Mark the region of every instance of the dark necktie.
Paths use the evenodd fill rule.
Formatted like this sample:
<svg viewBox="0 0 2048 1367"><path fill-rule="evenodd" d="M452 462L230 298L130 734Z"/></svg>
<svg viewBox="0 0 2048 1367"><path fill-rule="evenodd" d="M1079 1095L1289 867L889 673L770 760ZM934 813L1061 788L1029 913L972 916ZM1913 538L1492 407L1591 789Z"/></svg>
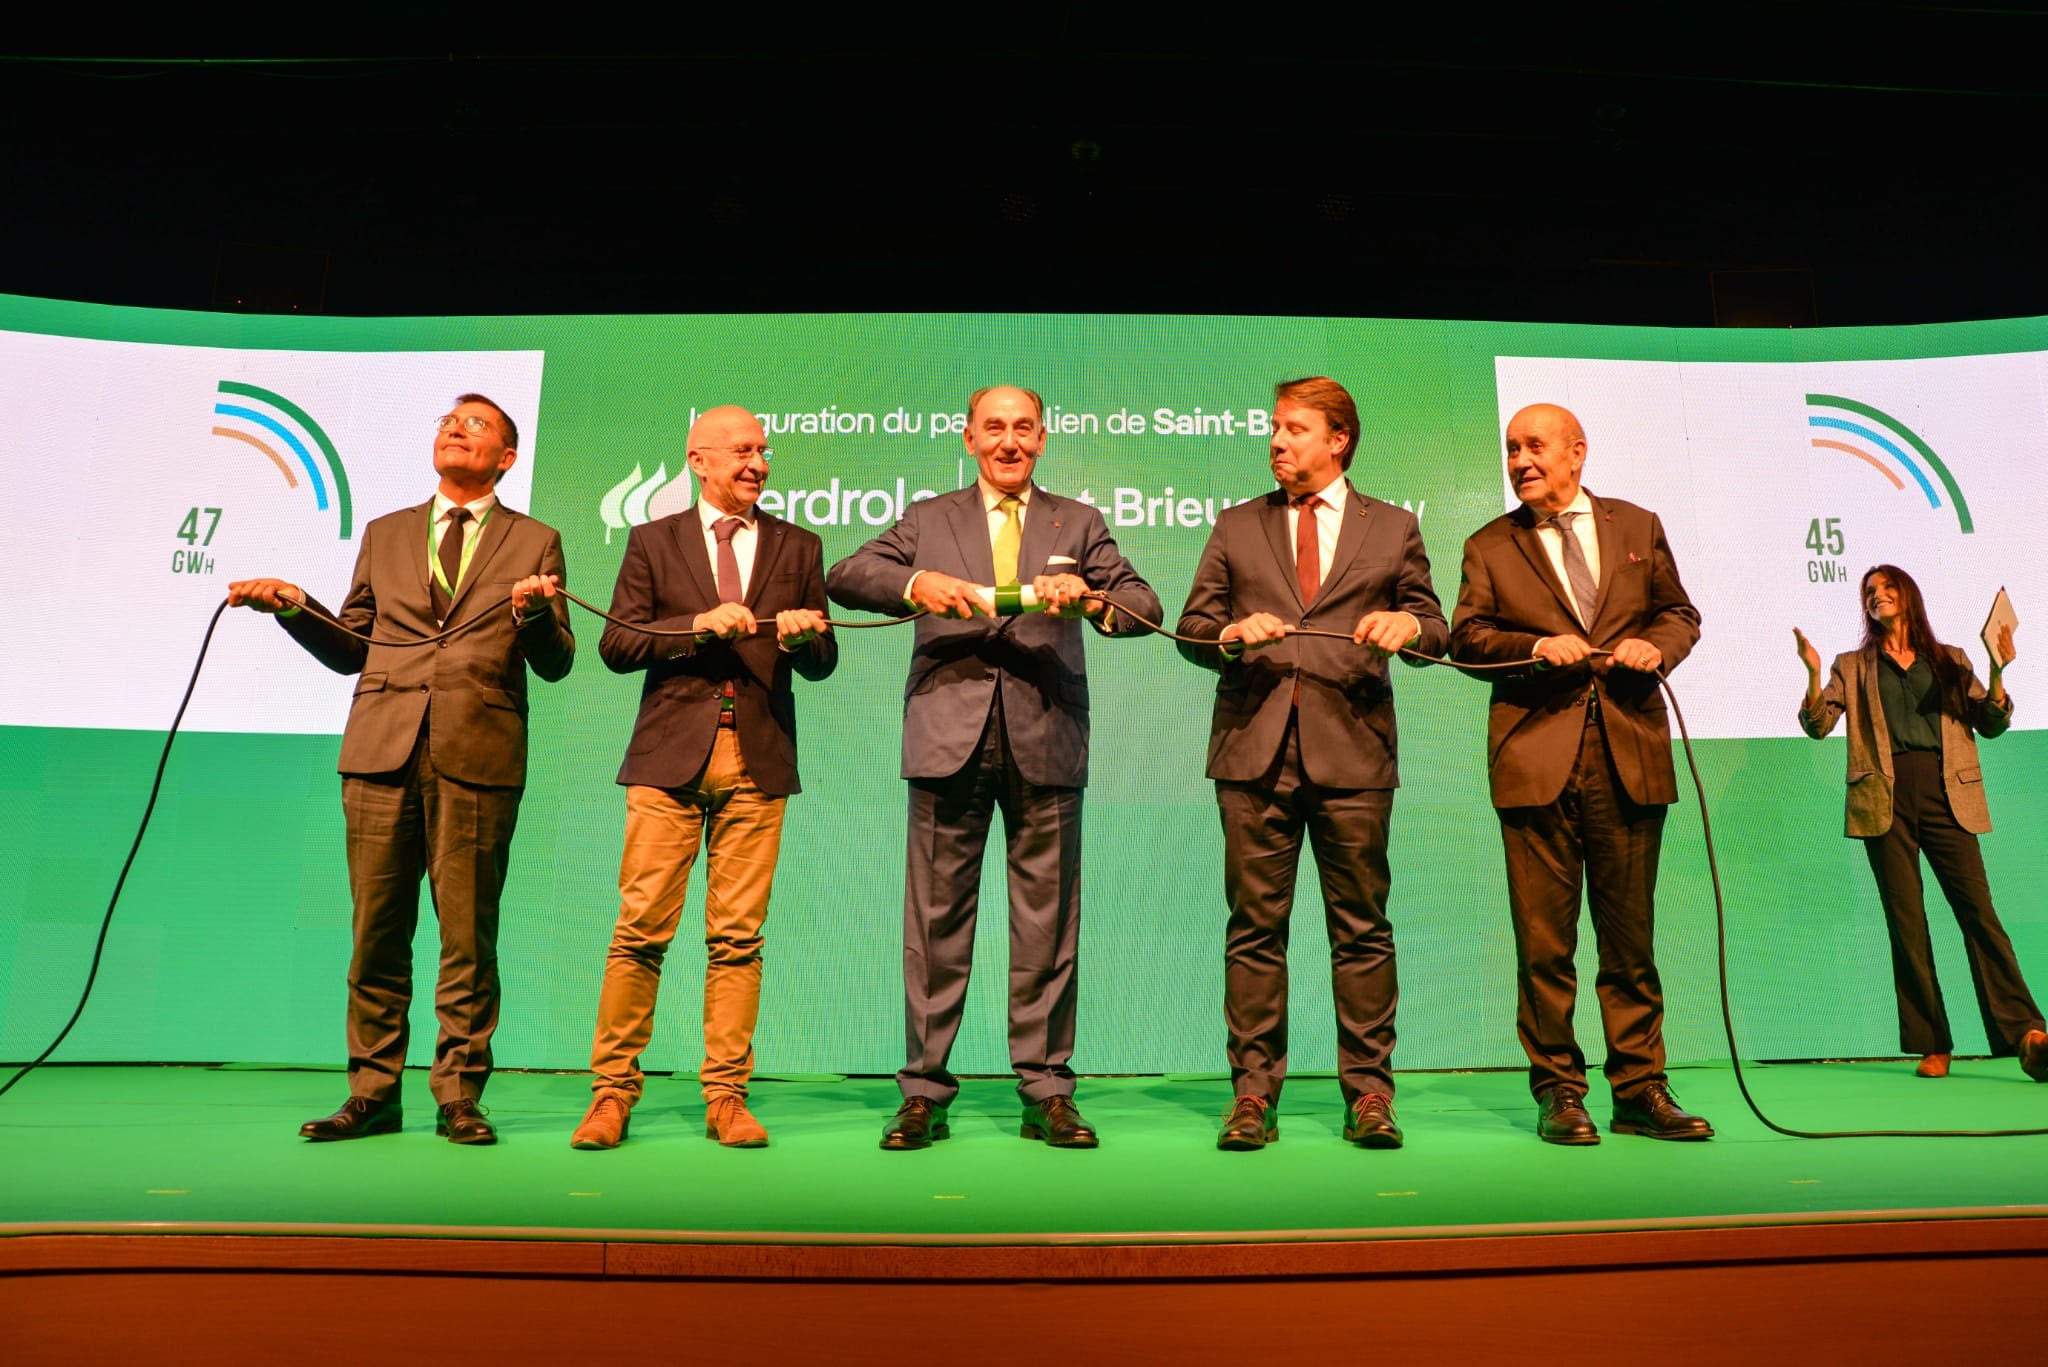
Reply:
<svg viewBox="0 0 2048 1367"><path fill-rule="evenodd" d="M737 517L723 517L712 523L712 530L717 542L717 583L721 602L740 602L743 596L742 583L733 542L734 537L744 524Z"/></svg>
<svg viewBox="0 0 2048 1367"><path fill-rule="evenodd" d="M1297 575L1304 608L1312 603L1320 588L1320 553L1316 510L1323 503L1318 495L1300 496L1292 502L1298 510L1296 537Z"/></svg>
<svg viewBox="0 0 2048 1367"><path fill-rule="evenodd" d="M1569 585L1577 604L1582 625L1590 629L1597 597L1597 585L1579 540L1571 525L1582 514L1578 512L1562 512L1548 519L1558 530L1561 536L1563 560Z"/></svg>
<svg viewBox="0 0 2048 1367"><path fill-rule="evenodd" d="M445 621L450 609L454 592L459 585L465 525L472 516L466 508L454 507L446 516L446 526L438 548L438 560L442 577L432 583L432 601L437 620Z"/></svg>

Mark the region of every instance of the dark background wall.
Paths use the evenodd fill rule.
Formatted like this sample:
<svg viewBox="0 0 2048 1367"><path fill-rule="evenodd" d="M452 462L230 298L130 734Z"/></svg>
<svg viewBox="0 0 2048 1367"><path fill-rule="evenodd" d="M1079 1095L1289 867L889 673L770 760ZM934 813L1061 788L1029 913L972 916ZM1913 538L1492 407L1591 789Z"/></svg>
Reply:
<svg viewBox="0 0 2048 1367"><path fill-rule="evenodd" d="M1285 8L1205 21L1189 10L1103 14L1058 6L907 24L844 14L823 22L765 8L741 19L559 12L543 35L504 32L489 10L417 6L386 24L339 12L256 29L220 19L156 34L128 29L0 58L0 291L152 306L341 314L990 309L1483 317L1683 325L1833 325L2048 313L2041 150L2048 127L2048 15L2041 4L1750 3L1708 6L1583 6L1498 20L1475 10L1325 18Z"/></svg>

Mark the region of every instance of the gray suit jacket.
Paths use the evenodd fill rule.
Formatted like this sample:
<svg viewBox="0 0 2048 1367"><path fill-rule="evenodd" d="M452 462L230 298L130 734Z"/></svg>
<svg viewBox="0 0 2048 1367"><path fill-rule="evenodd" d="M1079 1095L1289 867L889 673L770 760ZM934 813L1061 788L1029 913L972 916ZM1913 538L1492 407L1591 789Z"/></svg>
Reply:
<svg viewBox="0 0 2048 1367"><path fill-rule="evenodd" d="M1449 636L1415 515L1357 492L1348 485L1343 521L1329 572L1312 603L1303 604L1288 527L1286 493L1279 491L1220 513L1199 562L1179 626L1179 634L1213 640L1232 622L1261 610L1308 628L1349 632L1366 612L1409 611L1422 627L1415 649L1427 655L1441 655ZM1206 771L1215 780L1254 781L1268 772L1279 752L1291 714L1298 716L1303 772L1317 785L1349 789L1398 787L1397 738L1393 692L1386 661L1350 642L1293 637L1227 660L1218 646L1177 643L1185 658L1219 673Z"/></svg>
<svg viewBox="0 0 2048 1367"><path fill-rule="evenodd" d="M1087 781L1089 725L1086 665L1080 620L1033 613L1004 618L918 618L905 696L902 777L942 778L960 771L980 742L998 687L1012 758L1025 780L1041 786L1082 787ZM832 601L864 611L901 614L908 581L917 570L935 570L983 585L994 582L993 557L986 513L978 484L911 504L895 525L832 567L825 582ZM1162 615L1158 597L1121 553L1096 508L1034 487L1024 520L1018 568L1020 583L1048 573L1072 573L1154 622ZM1147 629L1120 613L1104 627L1104 618L1090 618L1105 635L1133 635Z"/></svg>
<svg viewBox="0 0 2048 1367"><path fill-rule="evenodd" d="M1602 565L1593 622L1583 628L1569 607L1568 590L1554 570L1526 506L1485 524L1467 540L1451 634L1451 655L1460 662L1520 664L1525 668L1487 672L1492 686L1487 750L1492 801L1497 808L1548 804L1559 796L1577 758L1588 696L1597 696L1606 741L1627 794L1637 803L1669 805L1678 797L1666 709L1655 675L1608 667L1605 658L1569 669L1537 670L1531 655L1540 637L1576 634L1602 650L1634 637L1658 647L1667 676L1682 663L1699 637L1700 617L1682 586L1660 521L1654 513L1627 502L1589 495Z"/></svg>
<svg viewBox="0 0 2048 1367"><path fill-rule="evenodd" d="M1883 836L1893 822L1894 775L1890 737L1878 689L1881 665L1876 647L1838 655L1816 709L1808 712L1802 700L1799 716L1802 728L1815 740L1830 734L1844 713L1848 714L1845 836L1861 838ZM1992 830L1975 741L1975 733L1991 739L2005 732L2011 721L2013 700L2009 691L2004 709L1993 706L1963 650L1945 647L1967 675L1968 717L1958 717L1944 706L1940 724L1944 786L1954 819L1964 830L1981 834Z"/></svg>
<svg viewBox="0 0 2048 1367"><path fill-rule="evenodd" d="M390 773L405 765L425 719L433 763L442 774L468 784L523 786L526 769L527 668L550 682L566 676L573 665L575 645L564 599L556 596L515 630L509 606L496 609L481 625L439 645L409 648L368 646L307 612L277 619L288 633L327 667L343 674L360 674L342 741L338 770L353 775ZM429 502L375 519L364 528L349 594L335 617L354 630L394 640L430 636L441 629L434 619L429 584ZM450 608L449 624L458 624L509 595L516 580L534 574L566 575L559 534L549 526L499 504L486 522Z"/></svg>

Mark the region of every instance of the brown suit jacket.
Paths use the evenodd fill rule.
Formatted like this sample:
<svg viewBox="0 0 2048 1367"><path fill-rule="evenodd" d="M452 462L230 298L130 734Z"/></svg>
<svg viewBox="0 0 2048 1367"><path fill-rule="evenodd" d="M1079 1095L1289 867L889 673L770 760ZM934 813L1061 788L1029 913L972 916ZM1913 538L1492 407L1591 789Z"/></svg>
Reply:
<svg viewBox="0 0 2048 1367"><path fill-rule="evenodd" d="M509 607L499 607L476 627L436 646L369 646L306 612L277 619L288 633L326 666L343 674L360 673L342 742L338 770L345 775L393 773L405 764L425 720L434 766L460 783L522 787L526 772L527 668L550 682L565 677L573 666L574 646L565 599L557 597L515 629ZM349 594L335 617L352 629L395 641L430 636L442 629L434 618L429 583L429 502L375 519L364 528ZM486 521L449 611L448 623L458 624L508 597L515 581L537 573L566 577L560 538L554 528L499 504Z"/></svg>
<svg viewBox="0 0 2048 1367"><path fill-rule="evenodd" d="M1628 638L1643 638L1661 651L1667 675L1684 660L1699 637L1700 617L1685 593L1658 517L1634 504L1590 496L1602 567L1593 622L1583 628L1569 607L1568 590L1550 564L1528 507L1520 507L1482 527L1467 539L1449 646L1453 659L1475 663L1528 663L1525 669L1488 672L1492 687L1487 754L1493 804L1498 808L1548 804L1558 797L1577 758L1588 695L1597 697L1610 751L1628 797L1640 804L1671 804L1677 795L1665 704L1654 675L1609 667L1604 658L1565 670L1537 670L1531 657L1535 646L1545 636L1578 635L1604 650Z"/></svg>
<svg viewBox="0 0 2048 1367"><path fill-rule="evenodd" d="M1205 547L1177 630L1212 642L1230 623L1260 610L1309 628L1349 632L1365 613L1383 610L1412 612L1422 629L1415 648L1428 656L1442 653L1448 635L1417 520L1411 512L1357 493L1348 485L1344 516L1328 577L1312 603L1303 604L1287 522L1287 497L1283 490L1221 512ZM1348 789L1398 787L1396 711L1387 661L1347 641L1294 636L1228 660L1216 645L1177 643L1186 659L1218 672L1206 774L1218 780L1255 781L1269 771L1284 740L1290 716L1298 716L1303 773L1316 785Z"/></svg>
<svg viewBox="0 0 2048 1367"><path fill-rule="evenodd" d="M744 602L771 629L734 641L652 636L607 623L599 641L599 656L616 672L646 671L638 716L617 783L665 788L685 786L704 769L716 737L724 682L734 681L735 727L748 776L767 794L782 796L800 792L792 672L817 681L833 673L838 656L836 637L828 631L793 652L780 651L772 627L774 614L783 610L826 607L820 537L757 510L755 557ZM609 609L614 617L663 629L683 629L721 601L696 505L682 512L632 529Z"/></svg>
<svg viewBox="0 0 2048 1367"><path fill-rule="evenodd" d="M1848 714L1845 836L1860 838L1883 836L1893 822L1894 775L1891 742L1878 690L1881 665L1876 646L1838 655L1816 709L1809 712L1802 701L1799 716L1803 730L1816 740L1830 734L1844 713ZM2004 709L1993 706L1963 650L1945 647L1967 675L1968 717L1958 717L1945 707L1940 715L1944 785L1954 819L1964 830L1981 834L1992 830L1974 735L1995 738L2010 725L2013 701L2009 691Z"/></svg>

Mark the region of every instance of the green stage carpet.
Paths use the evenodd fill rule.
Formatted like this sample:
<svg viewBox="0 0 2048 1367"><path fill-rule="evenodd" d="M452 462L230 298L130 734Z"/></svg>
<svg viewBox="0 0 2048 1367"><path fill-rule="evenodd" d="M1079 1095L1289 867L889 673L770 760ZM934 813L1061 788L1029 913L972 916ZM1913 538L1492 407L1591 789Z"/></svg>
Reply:
<svg viewBox="0 0 2048 1367"><path fill-rule="evenodd" d="M1152 1240L1183 1234L1229 1240L1398 1237L1924 1216L2048 1213L2048 1138L1795 1140L1771 1133L1744 1109L1727 1066L1680 1069L1672 1078L1681 1100L1718 1126L1713 1143L1676 1144L1607 1135L1598 1147L1571 1150L1538 1143L1521 1073L1403 1074L1397 1108L1409 1142L1401 1152L1366 1152L1342 1144L1338 1088L1328 1076L1291 1079L1281 1110L1282 1142L1258 1154L1217 1153L1212 1140L1229 1088L1221 1078L1083 1078L1078 1100L1104 1137L1096 1152L1056 1151L1020 1139L1008 1081L972 1079L952 1115L953 1137L924 1152L880 1153L875 1142L896 1101L893 1083L879 1079L758 1081L753 1106L774 1137L768 1150L726 1151L702 1137L702 1108L691 1080L655 1078L619 1151L578 1153L567 1142L589 1094L580 1075L499 1073L485 1098L502 1142L468 1150L435 1138L424 1074L412 1074L405 1133L325 1146L299 1141L296 1126L339 1105L346 1087L338 1071L96 1066L40 1069L0 1101L0 1234L87 1228L305 1230L580 1238L798 1239L822 1242ZM1749 1084L1773 1119L1800 1128L2048 1127L2048 1087L2028 1082L2010 1060L1960 1062L1948 1080L1921 1081L1901 1062L1753 1066ZM1592 1114L1605 1130L1606 1098L1595 1093Z"/></svg>

